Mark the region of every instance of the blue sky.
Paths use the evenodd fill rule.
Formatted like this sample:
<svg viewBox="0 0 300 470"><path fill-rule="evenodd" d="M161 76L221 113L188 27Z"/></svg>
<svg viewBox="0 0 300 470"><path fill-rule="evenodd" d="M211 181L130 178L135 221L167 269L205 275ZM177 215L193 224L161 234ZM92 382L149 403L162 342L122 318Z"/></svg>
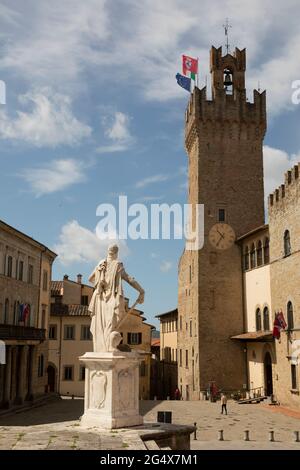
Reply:
<svg viewBox="0 0 300 470"><path fill-rule="evenodd" d="M300 79L300 33L297 1L256 1L248 2L220 1L140 0L54 0L0 1L0 79L5 81L7 89L6 105L0 105L1 174L0 179L0 218L46 244L58 253L53 275L58 280L67 272L73 279L79 271L86 279L94 264L104 255L107 244L98 240L94 232L97 224L96 207L102 203L117 203L119 194L127 195L129 203L186 203L186 157L183 142L184 112L189 95L176 84L175 74L181 71L181 54L199 57L200 87L204 86L207 74L209 86L209 52L211 45L219 46L224 44L223 24L227 15L232 25L230 43L232 47L247 48L247 87L250 101L253 88L267 89L268 127L264 150L266 194L282 182L284 171L300 160L299 105L292 104L292 81ZM146 291L146 300L143 309L148 320L153 323L155 314L174 308L177 303L177 263L184 246L181 240L130 240L121 245L121 255L128 271L142 284ZM135 295L129 288L127 293L134 302Z"/></svg>

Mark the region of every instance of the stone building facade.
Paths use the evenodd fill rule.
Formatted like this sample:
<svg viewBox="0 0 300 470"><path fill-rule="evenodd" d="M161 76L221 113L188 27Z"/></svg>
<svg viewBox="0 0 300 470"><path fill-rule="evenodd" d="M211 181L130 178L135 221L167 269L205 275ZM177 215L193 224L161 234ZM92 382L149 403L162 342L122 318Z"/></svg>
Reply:
<svg viewBox="0 0 300 470"><path fill-rule="evenodd" d="M169 398L173 399L176 388L178 388L178 361L182 362L183 358L178 356L178 309L173 310L157 315L160 321L160 351L159 374L159 378L158 399L165 399Z"/></svg>
<svg viewBox="0 0 300 470"><path fill-rule="evenodd" d="M5 343L6 355L6 364L0 366L0 406L5 408L15 405L19 405L26 401L40 396L47 392L47 376L48 346L47 335L50 305L50 285L52 270L52 264L56 255L44 245L0 220L0 340Z"/></svg>
<svg viewBox="0 0 300 470"><path fill-rule="evenodd" d="M242 345L229 339L244 330L243 299L243 284L240 247L234 243L226 250L220 250L209 242L210 230L218 223L227 223L238 237L264 224L263 158L262 153L263 140L266 129L266 107L265 92L261 93L255 90L253 102L247 101L245 87L246 51L237 49L234 54L222 55L222 48L217 49L212 46L210 62L212 81L212 100L207 100L205 87L201 90L195 87L186 111L185 144L188 157L189 177L189 189L188 202L193 205L204 204L204 247L200 250L185 250L179 262L178 320L178 349L184 360L178 369L179 383L184 399L199 399L213 380L219 388L230 391L247 387L244 352ZM233 86L224 87L224 80L227 74L230 78Z"/></svg>
<svg viewBox="0 0 300 470"><path fill-rule="evenodd" d="M288 327L281 334L280 341L276 340L276 359L274 387L274 391L276 398L281 404L300 409L300 375L298 361L300 357L300 174L300 163L285 174L285 182L274 193L269 196L269 203L268 207L269 213L270 249L270 271L272 304L273 312L283 312Z"/></svg>
<svg viewBox="0 0 300 470"><path fill-rule="evenodd" d="M49 389L63 395L84 396L84 383L85 373L84 368L79 362L79 357L93 349L92 338L90 332L90 315L88 311L88 306L93 293L93 288L89 285L83 284L81 275L77 275L77 282L70 280L66 275L62 281L53 281L51 285L51 311L49 333L49 363L48 367ZM122 344L127 345L132 349L139 351L143 357L140 366L140 398L148 399L150 395L151 349L151 332L154 327L145 322L145 318L140 310L134 309L122 324L120 332L123 338Z"/></svg>

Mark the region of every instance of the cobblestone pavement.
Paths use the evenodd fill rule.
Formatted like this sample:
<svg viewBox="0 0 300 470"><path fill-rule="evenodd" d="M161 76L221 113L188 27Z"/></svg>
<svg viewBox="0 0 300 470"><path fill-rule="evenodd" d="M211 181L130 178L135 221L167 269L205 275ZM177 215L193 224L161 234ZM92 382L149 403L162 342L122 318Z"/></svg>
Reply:
<svg viewBox="0 0 300 470"><path fill-rule="evenodd" d="M173 401L141 401L141 411L146 422L155 422L157 417L157 411L171 411L174 424L190 424L197 423L197 440L191 439L191 449L300 449L300 443L293 442L293 431L300 431L300 413L290 411L282 408L269 406L261 404L245 405L239 405L234 402L228 401L228 415L220 415L220 403ZM64 399L21 413L0 417L0 450L7 449L21 450L50 449L66 449L70 450L81 449L123 450L130 449L144 449L143 444L134 428L127 430L104 431L97 428L82 429L79 425L79 418L83 412L83 399ZM270 430L274 430L275 442L268 442L268 434ZM246 428L250 431L250 441L246 443L243 439ZM218 441L218 432L221 428L224 432L224 441Z"/></svg>
<svg viewBox="0 0 300 470"><path fill-rule="evenodd" d="M228 415L221 415L221 407L220 402L212 403L205 401L192 402L180 401L171 401L155 402L146 402L141 402L141 407L147 421L155 421L158 410L172 411L172 423L189 424L197 423L197 440L191 439L191 449L296 449L300 450L300 443L293 442L293 431L300 431L300 413L278 407L261 404L249 404L240 405L232 401L227 402ZM250 430L250 442L244 442L244 430ZM275 442L269 442L269 430L274 430ZM218 441L218 430L223 430L224 438L223 442Z"/></svg>

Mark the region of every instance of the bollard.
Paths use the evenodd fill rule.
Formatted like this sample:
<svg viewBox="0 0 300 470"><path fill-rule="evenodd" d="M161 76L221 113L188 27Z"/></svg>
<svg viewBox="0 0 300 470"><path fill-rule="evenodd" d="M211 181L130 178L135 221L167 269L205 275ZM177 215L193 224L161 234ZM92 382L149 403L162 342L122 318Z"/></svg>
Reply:
<svg viewBox="0 0 300 470"><path fill-rule="evenodd" d="M299 431L294 431L293 434L294 438L294 442L300 442L299 435Z"/></svg>
<svg viewBox="0 0 300 470"><path fill-rule="evenodd" d="M272 430L270 431L269 432L269 440L270 442L274 442L274 431Z"/></svg>
<svg viewBox="0 0 300 470"><path fill-rule="evenodd" d="M195 427L194 434L194 440L197 440L197 423L195 421L194 425Z"/></svg>
<svg viewBox="0 0 300 470"><path fill-rule="evenodd" d="M72 394L72 400L74 400L74 394Z"/></svg>
<svg viewBox="0 0 300 470"><path fill-rule="evenodd" d="M249 434L249 430L245 430L244 433L244 439L245 441L249 441L250 439Z"/></svg>
<svg viewBox="0 0 300 470"><path fill-rule="evenodd" d="M219 441L223 441L224 439L223 430L219 430L218 433L218 439Z"/></svg>

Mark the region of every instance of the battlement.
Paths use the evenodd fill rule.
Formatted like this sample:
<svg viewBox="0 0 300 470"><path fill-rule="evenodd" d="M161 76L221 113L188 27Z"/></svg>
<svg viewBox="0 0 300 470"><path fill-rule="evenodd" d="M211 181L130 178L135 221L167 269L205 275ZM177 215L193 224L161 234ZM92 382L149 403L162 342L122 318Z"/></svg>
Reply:
<svg viewBox="0 0 300 470"><path fill-rule="evenodd" d="M269 195L268 199L269 211L280 202L290 194L288 193L296 187L300 189L300 180L299 176L300 172L300 162L295 165L292 169L287 171L285 174L285 182L275 189L275 191Z"/></svg>
<svg viewBox="0 0 300 470"><path fill-rule="evenodd" d="M214 133L218 126L222 128L224 136L242 139L263 139L266 131L266 92L253 91L253 102L248 102L243 94L238 94L235 96L227 95L223 89L213 100L207 100L206 87L200 89L195 87L188 104L185 115L185 140L188 148L192 138L195 134L195 130L199 133L200 127L205 127L206 132L211 128ZM219 136L223 133L219 131Z"/></svg>

